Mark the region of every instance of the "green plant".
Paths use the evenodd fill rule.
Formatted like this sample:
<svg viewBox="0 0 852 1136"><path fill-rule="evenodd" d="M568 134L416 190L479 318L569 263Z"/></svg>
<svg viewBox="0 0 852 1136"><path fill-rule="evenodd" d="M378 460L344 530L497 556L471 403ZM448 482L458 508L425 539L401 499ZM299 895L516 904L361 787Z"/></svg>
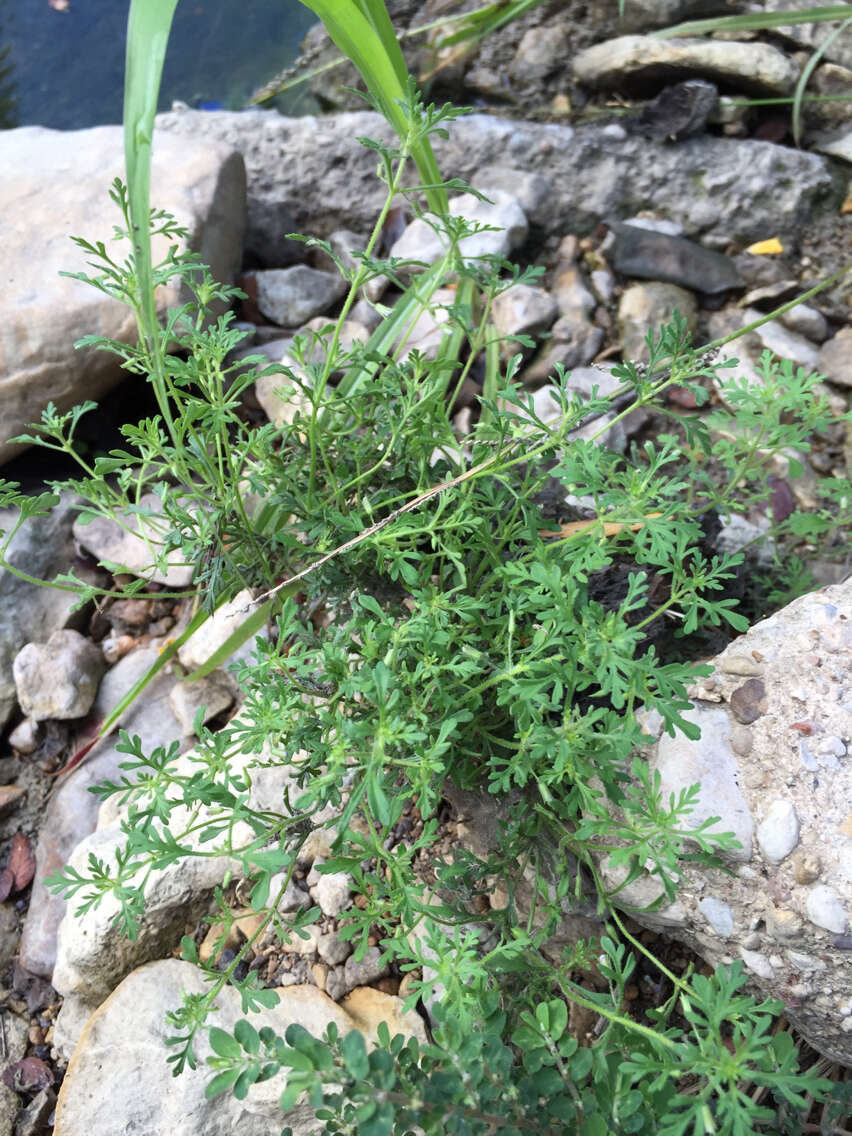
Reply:
<svg viewBox="0 0 852 1136"><path fill-rule="evenodd" d="M211 1029L211 1091L249 1092L253 1083L289 1069L282 1108L306 1092L330 1132L526 1131L746 1133L780 1123L827 1084L799 1071L791 1039L767 1031L778 1006L742 995L742 973L724 967L711 979L667 971L672 996L645 1022L624 1010L626 987L645 946L631 935L616 907L620 890L650 865L664 896L673 896L680 858L706 862L733 844L731 834L687 826L697 789L668 800L635 752L642 739L634 711L655 707L669 730L695 731L684 718L687 683L707 669L660 658L655 638L670 623L681 638L708 624L746 625L725 589L739 560L706 551L703 516L767 500L769 459L791 448L803 451L831 416L813 390L817 377L764 358L761 386L747 386L715 361L713 346L693 349L680 317L649 338L650 362L616 372L633 401L615 413L610 398L577 399L563 373L555 376L561 413L555 425L543 422L517 379L520 355L502 366L488 315L495 296L526 276L498 259L466 263L458 248L471 227L441 210L447 185L428 185L438 209L425 215L446 239L446 256L417 276L368 344L341 349L340 326L364 282L381 271L402 281L408 266L374 259L382 215L354 270L339 318L325 331L297 339L294 366L268 368L257 359L229 362L241 338L227 315L211 321L208 305L236 294L215 285L193 257L172 250L159 265L136 255L147 231L179 237L175 222L118 183L112 189L133 253L121 261L103 243L78 242L92 260L90 281L139 313L138 344L101 343L156 389L161 414L124 430L123 446L90 462L77 454L83 477L62 485L82 495L87 514L159 523L150 558L162 566L171 551L192 564L208 610L250 588L254 625L273 619L273 631L238 672L245 699L240 715L214 734L196 720L197 747L186 761L123 736L123 777L95 792L119 799L127 845L116 859L55 873L49 884L86 908L107 902L130 936L144 914L143 885L152 874L189 857L228 855L248 881L261 925L221 973L206 963L210 986L171 1014L174 1070L194 1064L197 1032ZM295 1029L282 1040L241 1022L230 1035L207 1023L224 983L237 985L247 1014L276 996L236 970L266 929L298 934L318 912L283 920L276 910L308 833L319 820L334 825L325 872L347 871L364 899L344 928L360 957L376 932L385 958L415 976L408 1003L441 995L432 1043L423 1051L386 1033L370 1055L358 1034L318 1041ZM438 837L437 805L449 785L486 788L501 805L499 840L487 859L460 852L429 887L418 867ZM671 432L625 457L600 444L613 422L677 385L706 401L708 380L717 386L720 407L707 422L681 417ZM458 111L426 106L407 85L395 111L399 146L373 144L390 201L401 192L417 204L425 187L406 183L407 164ZM250 429L237 413L241 394L260 374L276 374L301 403L291 423ZM444 341L435 360L406 350L407 330L449 274L455 285ZM818 535L849 521L852 486L824 483L824 507L775 525L775 540ZM554 963L545 944L566 913L586 903L599 911L605 934L575 944ZM479 416L469 437L456 437L451 400L480 354L488 360ZM75 455L74 429L87 406L61 416L49 408L33 441ZM274 765L291 771L278 810L258 809L252 798L253 777ZM159 327L147 314L156 283L181 278L190 298ZM596 1014L604 1028L591 1044L581 1045L568 1028L569 1002ZM554 489L586 503L580 517L545 516L542 503ZM32 501L4 482L0 499L26 516L51 506L51 494ZM500 879L509 901L484 919L472 913ZM623 593L605 601L596 586L615 567L626 568ZM418 836L400 841L397 822L414 807L425 822ZM605 888L597 866L608 855L623 869L620 888ZM779 1113L741 1092L744 1078L772 1093ZM521 905L517 882L527 866L535 879L532 901ZM59 582L86 599L110 594L67 577ZM321 604L330 620L318 629L305 614ZM201 965L193 939L184 939L184 957ZM595 966L603 989L577 978ZM135 177L145 177L145 131ZM234 919L220 896L225 931Z"/></svg>

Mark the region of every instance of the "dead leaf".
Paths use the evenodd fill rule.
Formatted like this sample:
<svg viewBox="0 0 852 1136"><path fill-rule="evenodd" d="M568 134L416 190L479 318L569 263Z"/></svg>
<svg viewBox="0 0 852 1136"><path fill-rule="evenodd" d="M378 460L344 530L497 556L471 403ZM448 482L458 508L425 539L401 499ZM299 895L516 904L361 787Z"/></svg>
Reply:
<svg viewBox="0 0 852 1136"><path fill-rule="evenodd" d="M556 537L567 538L577 535L598 525L598 519L579 521L567 522L559 526L559 531L545 531L540 534L545 538L552 538ZM640 521L627 526L623 523L611 522L604 522L602 527L605 537L617 535L626 527L633 532L639 531L643 527L644 521ZM660 512L647 514L645 519L649 520L662 516Z"/></svg>
<svg viewBox="0 0 852 1136"><path fill-rule="evenodd" d="M16 833L12 840L12 847L8 867L12 871L14 878L14 890L19 891L26 887L32 880L35 872L35 862L29 839L21 833Z"/></svg>
<svg viewBox="0 0 852 1136"><path fill-rule="evenodd" d="M852 191L850 191L846 198L841 206L841 214L845 214L852 213Z"/></svg>
<svg viewBox="0 0 852 1136"><path fill-rule="evenodd" d="M783 244L776 238L769 239L757 242L746 248L747 253L755 255L776 255L784 252Z"/></svg>
<svg viewBox="0 0 852 1136"><path fill-rule="evenodd" d="M766 480L770 491L770 497L769 502L774 522L779 525L795 511L795 497L788 483L782 479L772 476Z"/></svg>

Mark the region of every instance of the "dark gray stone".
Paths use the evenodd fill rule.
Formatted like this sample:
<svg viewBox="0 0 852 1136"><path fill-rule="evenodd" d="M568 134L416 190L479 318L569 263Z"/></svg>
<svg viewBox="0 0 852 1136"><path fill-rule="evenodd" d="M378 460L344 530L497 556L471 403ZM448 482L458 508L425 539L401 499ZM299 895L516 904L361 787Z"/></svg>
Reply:
<svg viewBox="0 0 852 1136"><path fill-rule="evenodd" d="M628 224L610 223L616 238L612 255L613 267L627 277L664 281L697 291L712 294L743 286L743 282L733 262L725 255L705 248L693 241Z"/></svg>

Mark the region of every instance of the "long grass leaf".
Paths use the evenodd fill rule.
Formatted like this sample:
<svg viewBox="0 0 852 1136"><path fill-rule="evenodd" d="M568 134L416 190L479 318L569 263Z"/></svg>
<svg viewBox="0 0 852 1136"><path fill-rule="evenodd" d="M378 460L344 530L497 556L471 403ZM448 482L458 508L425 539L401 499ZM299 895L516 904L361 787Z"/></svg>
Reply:
<svg viewBox="0 0 852 1136"><path fill-rule="evenodd" d="M408 120L401 104L405 98L407 73L400 48L382 0L302 0L304 4L319 16L333 41L359 71L376 105L402 140L408 135ZM429 140L423 137L412 146L412 155L423 183L433 187L425 191L430 210L440 215L447 213L448 203L446 193L440 186L440 175Z"/></svg>
<svg viewBox="0 0 852 1136"><path fill-rule="evenodd" d="M801 116L805 90L812 74L830 45L852 22L852 16L830 33L814 52L804 67L794 90L792 116L792 135L796 145L800 145L802 130Z"/></svg>
<svg viewBox="0 0 852 1136"><path fill-rule="evenodd" d="M650 37L663 39L707 34L718 31L741 31L790 26L806 23L842 20L852 17L852 4L842 4L828 7L805 9L795 9L773 12L762 11L739 14L734 16L710 18L686 22L649 33Z"/></svg>
<svg viewBox="0 0 852 1136"><path fill-rule="evenodd" d="M176 431L166 391L164 347L159 334L152 269L150 230L150 174L154 124L164 61L173 17L178 0L131 0L127 29L126 62L123 117L125 158L132 236L133 260L141 306L137 313L140 335L146 345L150 359L152 384L159 408L172 439L176 440Z"/></svg>
<svg viewBox="0 0 852 1136"><path fill-rule="evenodd" d="M172 21L178 0L131 0L127 29L126 62L124 99L124 137L125 159L131 215L133 226L133 253L146 322L153 328L156 321L151 270L151 255L148 220L150 209L150 173L153 132L163 65Z"/></svg>

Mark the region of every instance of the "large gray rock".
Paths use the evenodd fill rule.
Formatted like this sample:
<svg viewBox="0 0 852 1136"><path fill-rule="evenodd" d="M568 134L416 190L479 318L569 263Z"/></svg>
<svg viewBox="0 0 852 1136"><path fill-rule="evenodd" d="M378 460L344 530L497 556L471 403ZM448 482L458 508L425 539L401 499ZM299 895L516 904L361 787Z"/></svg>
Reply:
<svg viewBox="0 0 852 1136"><path fill-rule="evenodd" d="M535 216L545 233L561 238L566 232L591 233L603 218L622 219L647 209L676 222L711 248L724 248L730 240L749 244L765 235L767 199L772 201L773 234L797 240L816 209L839 206L839 193L825 158L763 142L702 136L671 146L594 124L578 127L510 121L484 115L470 115L449 126L449 140L434 139L434 149L442 173L486 185L488 170L495 166L515 168L541 175L553 188L547 207ZM184 109L161 115L157 121L161 131L217 141L240 150L245 158L248 177L248 228L246 242L268 264L280 253L274 235L293 230L324 237L341 228L366 231L375 221L384 198L384 187L376 177L375 153L357 144L358 135L391 142L392 131L377 114L366 112L288 119L269 111L199 112ZM322 186L322 193L305 193L305 186Z"/></svg>
<svg viewBox="0 0 852 1136"><path fill-rule="evenodd" d="M199 997L209 988L200 971L184 961L166 960L148 964L131 974L87 1023L69 1064L57 1104L55 1136L126 1136L130 1133L182 1136L263 1136L289 1125L296 1136L325 1132L306 1100L284 1114L277 1103L285 1082L285 1073L253 1086L242 1102L229 1091L208 1101L204 1090L212 1075L205 1059L213 1053L203 1030L197 1041L198 1066L173 1079L164 1038L174 1032L165 1023L165 1014L181 1006L183 990ZM341 1007L314 986L298 985L278 989L279 1004L249 1016L256 1030L267 1026L282 1038L290 1024L299 1024L319 1038L333 1021L342 1037L355 1028L374 1043L379 1022L387 1021L391 1033L417 1037L422 1046L427 1041L422 1021L415 1012L403 1013L401 999L371 990L354 991ZM226 985L218 995L211 1024L232 1032L235 1023L244 1017L239 991Z"/></svg>
<svg viewBox="0 0 852 1136"><path fill-rule="evenodd" d="M50 400L62 411L88 398L97 399L125 376L117 356L89 348L75 352L73 344L85 334L98 334L129 342L137 337L131 311L85 284L58 275L60 271L87 272L88 255L71 243L71 235L104 242L120 261L127 255L127 242L116 244L108 239L122 218L107 194L113 178L124 175L122 128L105 126L67 133L31 126L0 133L0 246L3 250L4 282L0 308L0 462L8 461L20 448L3 444L37 420ZM214 277L229 283L240 263L245 203L244 166L235 148L161 132L154 141L151 205L171 211L189 232L189 244L213 270ZM174 286L161 291L160 306L175 305L181 296ZM162 256L168 245L159 237L154 251Z"/></svg>
<svg viewBox="0 0 852 1136"><path fill-rule="evenodd" d="M76 598L72 592L32 584L0 568L0 730L4 727L17 702L12 666L14 657L27 641L42 641L57 629L79 621L82 615L71 611ZM49 515L29 520L16 534L7 553L8 563L31 577L50 581L71 568L75 554L72 527L77 508L73 498L65 494L59 504ZM9 531L18 516L17 510L0 510L0 530Z"/></svg>
<svg viewBox="0 0 852 1136"><path fill-rule="evenodd" d="M778 49L759 41L747 42L716 41L707 39L657 39L651 36L627 35L603 42L576 54L572 64L575 77L579 82L602 88L611 88L640 83L661 84L699 76L708 80L731 85L748 93L781 96L792 93L799 71L795 63Z"/></svg>
<svg viewBox="0 0 852 1136"><path fill-rule="evenodd" d="M848 936L852 911L852 690L852 579L800 598L752 628L713 660L714 674L690 691L695 708L686 715L703 731L699 741L665 735L648 752L660 776L663 801L700 782L699 802L686 822L693 827L712 815L722 818L715 830L735 833L742 846L727 855L732 873L682 862L676 903L655 912L631 910L631 915L644 927L664 927L714 966L742 959L753 983L764 995L782 1000L787 1018L820 1053L852 1066L852 960ZM662 894L658 880L647 874L618 894L618 904L649 904ZM619 876L601 864L604 879L615 885Z"/></svg>

